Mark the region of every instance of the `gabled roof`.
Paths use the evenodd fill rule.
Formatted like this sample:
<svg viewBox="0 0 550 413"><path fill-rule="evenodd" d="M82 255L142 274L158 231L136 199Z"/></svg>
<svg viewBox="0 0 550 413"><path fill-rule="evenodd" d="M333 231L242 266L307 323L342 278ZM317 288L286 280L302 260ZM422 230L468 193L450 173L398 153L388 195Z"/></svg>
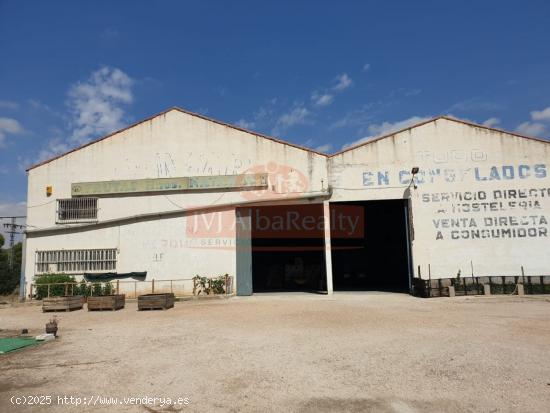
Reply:
<svg viewBox="0 0 550 413"><path fill-rule="evenodd" d="M341 154L375 142L424 125L442 119L467 125L473 127L480 128L492 131L511 135L522 138L533 140L544 143L549 144L550 141L544 139L522 135L515 132L512 132L479 124L469 121L459 119L449 116L442 115L423 121L397 131L386 134L382 136L376 137L337 152L330 155L330 157L336 156Z"/></svg>
<svg viewBox="0 0 550 413"><path fill-rule="evenodd" d="M319 155L327 157L333 157L358 148L395 135L424 125L442 119L492 131L507 134L548 144L550 141L541 138L531 137L508 131L479 124L469 121L459 119L445 115L441 115L433 118L410 126L397 131L380 136L329 155L309 148L256 132L221 121L177 107L173 107L164 111L135 123L97 139L75 148L71 150L29 167L26 171L33 169L65 156L71 153L111 137L119 133L172 111L176 111L237 130L266 139Z"/></svg>
<svg viewBox="0 0 550 413"><path fill-rule="evenodd" d="M324 153L299 145L260 133L256 132L221 121L177 107L173 107L164 111L142 120L104 136L72 149L68 151L36 164L29 167L26 171L36 168L84 148L114 136L122 132L166 114L172 111L177 111L192 116L237 130L282 144L286 145L322 156L328 157L328 155Z"/></svg>

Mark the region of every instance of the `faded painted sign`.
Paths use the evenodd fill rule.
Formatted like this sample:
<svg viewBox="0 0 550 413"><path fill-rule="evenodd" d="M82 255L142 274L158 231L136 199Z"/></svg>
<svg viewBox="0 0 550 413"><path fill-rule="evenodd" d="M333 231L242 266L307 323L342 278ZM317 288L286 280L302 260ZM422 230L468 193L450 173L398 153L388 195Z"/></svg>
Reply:
<svg viewBox="0 0 550 413"><path fill-rule="evenodd" d="M89 182L71 183L71 192L72 196L107 195L114 194L156 192L195 190L246 188L266 187L268 182L267 174L241 174L237 175L226 175L206 176L163 178Z"/></svg>
<svg viewBox="0 0 550 413"><path fill-rule="evenodd" d="M546 164L539 164L529 165L521 164L519 165L507 165L484 167L462 168L435 168L421 169L414 178L414 182L418 185L440 183L471 182L519 180L532 179L543 179L548 176ZM406 185L410 184L413 177L409 169L402 169L392 175L392 171L386 170L364 171L362 177L363 186L368 187L381 187L399 184L400 185Z"/></svg>
<svg viewBox="0 0 550 413"><path fill-rule="evenodd" d="M530 188L484 190L457 192L428 192L421 194L422 206L434 205L437 209L436 215L432 220L436 240L449 239L454 240L497 239L548 237L549 231L549 223L545 213L545 204L550 198L550 188L545 187L541 188L530 187Z"/></svg>

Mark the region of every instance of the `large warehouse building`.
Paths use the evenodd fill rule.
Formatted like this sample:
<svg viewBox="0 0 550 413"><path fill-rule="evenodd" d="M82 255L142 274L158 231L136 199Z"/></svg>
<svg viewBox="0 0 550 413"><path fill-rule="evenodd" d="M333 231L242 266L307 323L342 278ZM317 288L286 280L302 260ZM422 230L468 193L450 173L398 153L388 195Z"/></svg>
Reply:
<svg viewBox="0 0 550 413"><path fill-rule="evenodd" d="M228 274L235 279L233 290L239 296L264 291L291 291L384 290L410 292L418 278L449 279L462 275L491 276L511 276L521 274L546 274L550 265L549 252L550 180L549 175L550 143L442 116L364 143L330 156L175 108L28 169L28 201L23 292L28 297L33 279L45 273L110 274L146 273L145 280L176 280Z"/></svg>

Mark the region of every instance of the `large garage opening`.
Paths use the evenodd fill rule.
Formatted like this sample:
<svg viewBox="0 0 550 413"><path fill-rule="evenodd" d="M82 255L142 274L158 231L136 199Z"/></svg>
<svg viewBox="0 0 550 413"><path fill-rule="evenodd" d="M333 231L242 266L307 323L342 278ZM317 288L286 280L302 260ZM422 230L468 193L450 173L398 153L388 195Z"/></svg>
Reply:
<svg viewBox="0 0 550 413"><path fill-rule="evenodd" d="M330 207L331 215L331 234L333 281L334 290L370 290L400 292L409 292L410 288L409 280L410 274L408 223L407 200L388 200L342 203L331 203ZM357 220L357 225L351 232L348 227L341 228L339 222Z"/></svg>
<svg viewBox="0 0 550 413"><path fill-rule="evenodd" d="M321 292L326 291L326 278L324 249L323 208L322 204L269 206L252 208L251 213L252 280L252 292L283 292L290 291Z"/></svg>

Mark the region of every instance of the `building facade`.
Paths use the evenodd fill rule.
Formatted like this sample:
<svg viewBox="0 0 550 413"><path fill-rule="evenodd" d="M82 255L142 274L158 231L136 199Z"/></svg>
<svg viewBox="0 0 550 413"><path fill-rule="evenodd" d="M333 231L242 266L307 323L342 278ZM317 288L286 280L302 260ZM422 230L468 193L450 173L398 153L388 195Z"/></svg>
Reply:
<svg viewBox="0 0 550 413"><path fill-rule="evenodd" d="M550 197L550 145L546 142L442 116L387 136L377 138L330 156L177 109L172 109L29 169L23 295L29 296L32 279L46 273L91 274L111 273L111 277L131 273L146 273L145 280L187 280L196 275L205 276L231 275L236 281L233 289L239 296L261 291L306 290L328 292L350 289L411 291L416 278L446 279L466 275L487 276L512 276L520 274L546 274L548 269Z"/></svg>

